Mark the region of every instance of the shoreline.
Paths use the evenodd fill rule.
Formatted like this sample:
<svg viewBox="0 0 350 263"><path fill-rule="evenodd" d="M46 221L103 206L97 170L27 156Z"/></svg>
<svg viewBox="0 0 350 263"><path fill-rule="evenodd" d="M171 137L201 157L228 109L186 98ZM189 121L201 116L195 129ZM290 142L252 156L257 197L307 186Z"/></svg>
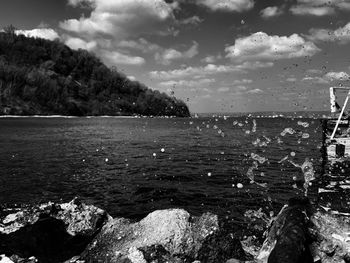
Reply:
<svg viewBox="0 0 350 263"><path fill-rule="evenodd" d="M0 211L5 212L0 218L0 262L15 263L53 262L78 263L92 262L141 263L168 262L172 263L185 262L229 263L244 262L254 263L281 262L295 263L304 262L342 262L350 256L350 247L348 243L349 218L320 211L312 205L307 197L291 198L275 217L271 218L260 211L247 211L245 216L256 233L240 239L233 233L224 228L218 215L208 212L198 216L193 216L184 209L174 208L153 211L137 222L126 218L110 216L107 211L95 206L85 204L76 198L68 203L54 203L50 202L14 211ZM265 238L259 241L257 234ZM310 261L301 261L307 257Z"/></svg>

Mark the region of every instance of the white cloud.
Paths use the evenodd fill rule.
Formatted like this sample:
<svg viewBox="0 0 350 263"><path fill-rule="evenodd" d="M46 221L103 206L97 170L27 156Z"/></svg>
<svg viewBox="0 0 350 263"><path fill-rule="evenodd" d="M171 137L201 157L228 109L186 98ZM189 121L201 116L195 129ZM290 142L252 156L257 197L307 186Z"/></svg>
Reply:
<svg viewBox="0 0 350 263"><path fill-rule="evenodd" d="M190 76L201 76L217 74L222 73L226 73L239 72L241 73L248 69L251 70L259 68L269 67L273 66L273 62L262 62L256 61L258 62L244 62L243 64L235 65L222 65L208 64L202 67L188 67L167 71L154 71L150 72L150 77L156 79L165 79L163 80L169 79L184 78Z"/></svg>
<svg viewBox="0 0 350 263"><path fill-rule="evenodd" d="M225 87L221 87L216 91L221 92L228 92L230 89L231 88Z"/></svg>
<svg viewBox="0 0 350 263"><path fill-rule="evenodd" d="M111 66L120 65L118 64L131 65L141 65L145 63L145 59L141 57L137 56L132 56L125 54L123 54L117 51L111 51L103 50L105 51L101 51L101 56L107 65Z"/></svg>
<svg viewBox="0 0 350 263"><path fill-rule="evenodd" d="M97 44L95 41L86 42L85 40L79 38L75 38L71 37L73 38L68 38L65 42L66 45L73 49L85 49L89 51L95 48L96 48Z"/></svg>
<svg viewBox="0 0 350 263"><path fill-rule="evenodd" d="M131 75L130 75L126 77L128 78L128 79L132 81L136 81L136 77Z"/></svg>
<svg viewBox="0 0 350 263"><path fill-rule="evenodd" d="M350 75L348 73L344 72L329 72L324 75L324 78L331 81L336 81L334 80L341 81L349 81L350 79Z"/></svg>
<svg viewBox="0 0 350 263"><path fill-rule="evenodd" d="M196 16L194 16L180 20L179 22L178 20L178 24L183 25L197 25L203 22L204 20L199 17L195 15Z"/></svg>
<svg viewBox="0 0 350 263"><path fill-rule="evenodd" d="M290 11L295 15L309 15L320 16L331 15L335 13L335 12L334 8L325 6L322 6L316 7L304 5L299 5L291 7Z"/></svg>
<svg viewBox="0 0 350 263"><path fill-rule="evenodd" d="M246 60L271 60L291 58L309 56L316 54L320 49L316 45L309 41L306 41L301 37L297 34L293 34L290 36L270 36L263 32L258 32L249 36L236 39L235 44L231 46L226 47L225 50L227 53L226 57L227 57L241 61Z"/></svg>
<svg viewBox="0 0 350 263"><path fill-rule="evenodd" d="M91 36L109 35L115 38L125 39L125 37L144 34L166 33L168 26L167 21L174 21L173 9L177 8L175 4L168 4L162 0L112 0L90 0L86 1L82 0L69 0L72 5L76 6L82 3L89 3L93 9L89 17L80 16L80 19L69 19L60 23L60 27L68 31Z"/></svg>
<svg viewBox="0 0 350 263"><path fill-rule="evenodd" d="M316 69L309 69L308 68L307 73L312 74L321 74L322 72L322 70Z"/></svg>
<svg viewBox="0 0 350 263"><path fill-rule="evenodd" d="M173 12L178 8L178 2L168 3L164 0L69 0L69 4L73 6L88 6L91 12L88 16L82 16L78 19L68 19L60 22L59 26L65 31L64 38L66 44L74 48L81 47L93 51L96 55L101 57L106 64L111 65L116 63L134 65L141 65L146 62L143 57L131 55L130 49L143 53L153 53L165 50L158 45L150 42L146 40L147 36L154 35L164 35L175 34L175 30L174 26L178 25ZM200 22L198 18L194 17L188 19L185 23L195 23ZM184 54L189 56L189 53Z"/></svg>
<svg viewBox="0 0 350 263"><path fill-rule="evenodd" d="M149 53L159 51L163 48L158 45L150 42L143 38L139 38L137 41L133 40L123 40L118 43L118 47L132 49L140 51L143 53Z"/></svg>
<svg viewBox="0 0 350 263"><path fill-rule="evenodd" d="M279 16L283 14L283 10L276 6L271 6L273 7L268 7L262 10L261 10L260 14L263 18L267 19L273 17Z"/></svg>
<svg viewBox="0 0 350 263"><path fill-rule="evenodd" d="M169 48L171 49L166 49L161 52L156 53L155 56L156 61L161 64L165 65L169 65L173 60L186 59L192 58L198 54L198 43L194 41L192 46L187 50L183 52L181 52L175 49Z"/></svg>
<svg viewBox="0 0 350 263"><path fill-rule="evenodd" d="M348 0L297 0L297 4L292 6L289 10L295 15L307 15L322 16L331 15L335 14L336 10L350 10L350 1Z"/></svg>
<svg viewBox="0 0 350 263"><path fill-rule="evenodd" d="M196 0L195 2L198 4L206 7L213 11L217 11L236 12L240 12L249 10L253 8L254 6L254 1L252 0Z"/></svg>
<svg viewBox="0 0 350 263"><path fill-rule="evenodd" d="M320 84L329 84L330 82L337 81L350 81L350 76L348 73L341 71L339 72L331 71L329 72L328 72L322 76L306 76L301 80L305 81L309 81L313 83Z"/></svg>
<svg viewBox="0 0 350 263"><path fill-rule="evenodd" d="M344 44L350 42L350 22L343 27L341 27L335 30L327 29L317 29L313 28L309 30L309 35L305 36L309 39L313 41L329 41L334 42L338 41L339 43Z"/></svg>
<svg viewBox="0 0 350 263"><path fill-rule="evenodd" d="M233 83L234 85L243 84L249 84L253 82L251 79L243 79L239 80L234 80Z"/></svg>
<svg viewBox="0 0 350 263"><path fill-rule="evenodd" d="M214 56L208 56L200 60L203 62L208 63L212 63L216 62L216 57Z"/></svg>
<svg viewBox="0 0 350 263"><path fill-rule="evenodd" d="M237 87L236 85L236 89L240 91L244 91L248 89L247 87L242 85L238 85Z"/></svg>
<svg viewBox="0 0 350 263"><path fill-rule="evenodd" d="M330 82L322 77L316 76L310 77L312 76L307 76L303 78L302 81L313 82L311 83L318 84L327 84Z"/></svg>
<svg viewBox="0 0 350 263"><path fill-rule="evenodd" d="M59 37L58 33L54 30L50 28L36 28L38 29L26 30L16 30L15 32L17 35L22 34L28 37L42 38L44 39L53 40L59 38Z"/></svg>
<svg viewBox="0 0 350 263"><path fill-rule="evenodd" d="M256 89L250 90L245 93L250 94L260 94L264 92L260 89L258 88L257 88Z"/></svg>
<svg viewBox="0 0 350 263"><path fill-rule="evenodd" d="M178 81L173 80L161 82L158 84L165 87L175 87L173 86L182 87L199 87L201 86L210 84L215 82L215 79L211 79L205 78L204 79L192 80L176 80Z"/></svg>
<svg viewBox="0 0 350 263"><path fill-rule="evenodd" d="M273 62L269 62L253 61L245 61L244 63L237 65L236 64L236 68L243 71L246 70L252 70L260 68L266 68L271 67L275 64Z"/></svg>

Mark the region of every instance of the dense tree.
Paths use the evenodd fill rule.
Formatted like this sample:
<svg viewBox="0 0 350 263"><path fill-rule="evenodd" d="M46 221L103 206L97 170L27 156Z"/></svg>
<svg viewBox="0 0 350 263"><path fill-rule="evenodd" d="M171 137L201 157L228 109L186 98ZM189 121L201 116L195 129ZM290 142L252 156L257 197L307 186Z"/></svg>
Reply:
<svg viewBox="0 0 350 263"><path fill-rule="evenodd" d="M116 68L109 69L95 56L84 50L73 50L58 41L51 41L38 38L31 38L14 34L15 28L12 26L0 33L0 114L45 114L86 115L130 115L135 114L160 116L164 115L181 116L189 116L189 112L185 103L158 91L153 91L137 81L131 81L122 73L118 72Z"/></svg>

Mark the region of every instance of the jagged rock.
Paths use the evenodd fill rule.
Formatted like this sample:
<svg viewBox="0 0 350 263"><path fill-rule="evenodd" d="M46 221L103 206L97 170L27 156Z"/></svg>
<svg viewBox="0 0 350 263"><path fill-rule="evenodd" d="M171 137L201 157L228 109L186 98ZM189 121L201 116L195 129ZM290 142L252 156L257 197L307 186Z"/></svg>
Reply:
<svg viewBox="0 0 350 263"><path fill-rule="evenodd" d="M87 205L80 203L76 198L69 203L57 204L53 203L49 203L29 208L25 208L15 213L9 214L2 218L0 222L0 253L6 254L7 256L16 255L20 258L27 258L34 256L41 262L61 262L75 255L80 254L97 233L102 226L108 219L109 217L105 211L91 205Z"/></svg>
<svg viewBox="0 0 350 263"><path fill-rule="evenodd" d="M311 211L311 207L307 198L301 199L291 199L288 206L283 207L272 224L269 230L265 241L256 258L258 263L273 263L277 262L292 263L314 262L323 263L345 263L350 262L350 217L337 214L332 214L331 212Z"/></svg>
<svg viewBox="0 0 350 263"><path fill-rule="evenodd" d="M217 216L209 213L204 214L200 217L191 217L189 213L181 209L170 209L168 210L159 210L150 214L139 222L133 223L126 219L118 218L110 221L103 227L101 231L83 253L81 258L87 262L129 262L138 263L151 262L158 263L167 262L171 263L184 262L192 262L198 258L202 263L209 262L224 262L228 259L235 257L240 257L244 260L245 256L239 241L226 234L220 232L219 224Z"/></svg>
<svg viewBox="0 0 350 263"><path fill-rule="evenodd" d="M309 231L313 235L315 242L313 243L311 248L315 258L319 260L323 263L341 263L350 262L350 219L348 216L334 215L330 213L316 212L310 219L313 224Z"/></svg>
<svg viewBox="0 0 350 263"><path fill-rule="evenodd" d="M311 207L308 198L299 198L297 199L290 199L288 205L283 207L272 224L264 243L257 258L260 262L277 263L310 263L314 261L309 248L310 242L308 229L309 223L309 217L311 213Z"/></svg>
<svg viewBox="0 0 350 263"><path fill-rule="evenodd" d="M14 263L12 260L4 255L0 255L0 263Z"/></svg>

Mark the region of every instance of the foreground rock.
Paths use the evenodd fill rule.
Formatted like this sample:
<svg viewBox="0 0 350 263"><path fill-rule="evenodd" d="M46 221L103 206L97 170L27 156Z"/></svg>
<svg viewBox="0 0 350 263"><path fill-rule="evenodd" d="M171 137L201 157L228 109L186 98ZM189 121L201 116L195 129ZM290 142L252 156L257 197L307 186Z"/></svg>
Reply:
<svg viewBox="0 0 350 263"><path fill-rule="evenodd" d="M199 217L192 217L187 211L180 209L159 210L151 213L139 222L133 222L123 218L112 218L104 211L96 207L83 204L76 200L62 204L49 203L39 206L25 209L5 215L1 210L0 223L0 263L23 262L31 263L36 262L128 262L138 263L151 262L155 263L168 262L206 262L210 263L231 262L240 262L250 258L244 251L239 240L233 238L232 234L220 228L218 216L210 213L206 213Z"/></svg>
<svg viewBox="0 0 350 263"><path fill-rule="evenodd" d="M299 263L303 262L308 263L314 261L309 248L310 242L308 227L310 223L309 218L311 211L311 207L307 198L304 199L291 199L288 205L282 208L282 209L271 226L266 239L257 258L262 262L277 263L281 262L288 263Z"/></svg>
<svg viewBox="0 0 350 263"><path fill-rule="evenodd" d="M313 224L313 226L309 229L310 233L313 237L314 241L311 247L315 260L318 260L319 262L332 263L341 263L350 262L350 218L346 216L339 215L322 212L317 212L310 219Z"/></svg>
<svg viewBox="0 0 350 263"><path fill-rule="evenodd" d="M308 198L291 199L288 204L283 208L272 223L270 227L263 245L256 257L257 262L262 263L268 262L269 263L307 263L311 262L328 263L343 263L350 262L350 217L318 211L312 211Z"/></svg>
<svg viewBox="0 0 350 263"><path fill-rule="evenodd" d="M189 213L181 209L164 210L155 211L139 222L135 223L131 223L125 219L115 219L107 223L95 239L82 254L81 259L87 262L131 262L135 263L156 262L192 262L196 260L200 262L226 262L226 260L233 258L243 260L247 259L239 240L235 239L228 233L219 228L218 216L208 213L204 214L200 217L191 217Z"/></svg>
<svg viewBox="0 0 350 263"><path fill-rule="evenodd" d="M246 238L242 243L229 232L222 227L217 215L206 213L199 217L192 216L184 210L178 209L156 210L137 223L124 218L112 218L105 211L90 205L82 204L76 199L69 203L60 204L50 203L35 207L22 209L14 213L4 210L0 212L0 263L68 262L73 263L103 262L138 263L178 263L182 262L199 263L235 263L240 262L271 263L307 263L311 262L328 263L341 263L350 262L350 218L325 212L313 211L307 198L290 200L273 221L260 210L256 211L247 211L245 215L252 223L248 228L253 230L254 235ZM258 233L265 230L270 220L270 224L266 238L262 246ZM250 254L255 255L254 259Z"/></svg>
<svg viewBox="0 0 350 263"><path fill-rule="evenodd" d="M80 254L99 231L104 224L108 220L108 216L105 211L91 205L86 205L81 203L76 199L69 203L57 204L53 203L49 203L34 207L23 209L15 213L4 215L4 211L1 211L2 217L0 223L0 254L5 254L14 262L35 262L36 259L40 262L61 262L75 255Z"/></svg>

